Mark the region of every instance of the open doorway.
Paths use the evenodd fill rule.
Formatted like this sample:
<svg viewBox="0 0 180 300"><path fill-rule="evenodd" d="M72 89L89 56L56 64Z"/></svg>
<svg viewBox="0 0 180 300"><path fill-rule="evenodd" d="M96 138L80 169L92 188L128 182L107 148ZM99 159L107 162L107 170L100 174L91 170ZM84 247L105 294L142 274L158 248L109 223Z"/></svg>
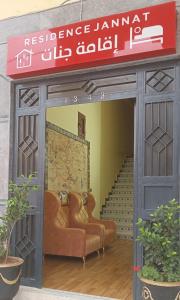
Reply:
<svg viewBox="0 0 180 300"><path fill-rule="evenodd" d="M44 266L44 287L95 295L110 297L123 300L130 300L132 297L133 225L133 164L134 142L134 109L135 99L125 100L107 101L88 104L79 104L61 107L48 108L46 114L46 183L45 185L47 190L52 190L58 194L64 207L68 207L68 200L64 197L65 193L74 190L81 193L91 190L96 200L96 205L94 211L94 215L98 218L110 219L115 221L117 225L117 239L105 249L105 254L98 257L95 252L87 256L85 268L79 258L73 257L54 255L45 255Z"/></svg>

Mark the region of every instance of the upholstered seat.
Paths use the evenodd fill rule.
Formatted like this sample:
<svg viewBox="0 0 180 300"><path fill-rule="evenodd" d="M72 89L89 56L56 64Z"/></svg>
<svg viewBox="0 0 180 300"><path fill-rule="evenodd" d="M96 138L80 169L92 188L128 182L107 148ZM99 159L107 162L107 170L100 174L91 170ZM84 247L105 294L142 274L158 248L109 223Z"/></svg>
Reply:
<svg viewBox="0 0 180 300"><path fill-rule="evenodd" d="M104 239L105 229L104 225L92 223L90 223L88 219L88 215L86 209L84 208L82 196L81 194L73 192L72 192L68 194L69 202L70 221L71 227L74 227L84 229L89 233L98 235L100 237L101 241L101 248L103 248Z"/></svg>
<svg viewBox="0 0 180 300"><path fill-rule="evenodd" d="M95 234L99 236L101 241L101 248L103 248L104 244L105 226L101 224L95 224L94 222L90 223L88 219L88 215L86 210L83 204L83 199L81 194L74 192L70 192L68 195L69 200L70 218L70 223L71 227L78 228L86 230L87 233Z"/></svg>
<svg viewBox="0 0 180 300"><path fill-rule="evenodd" d="M101 241L100 237L97 232L94 228L94 223L86 229L84 228L77 228L70 226L69 213L69 206L62 206L57 194L51 191L45 191L44 216L44 254L60 255L80 257L84 260L87 255L92 252L97 251L101 248Z"/></svg>
<svg viewBox="0 0 180 300"><path fill-rule="evenodd" d="M94 217L92 213L95 207L95 201L94 197L92 193L87 193L86 201L88 217L89 222L92 223L104 225L105 229L104 236L104 240L103 245L104 247L112 243L116 236L116 224L114 221L110 220L100 220Z"/></svg>

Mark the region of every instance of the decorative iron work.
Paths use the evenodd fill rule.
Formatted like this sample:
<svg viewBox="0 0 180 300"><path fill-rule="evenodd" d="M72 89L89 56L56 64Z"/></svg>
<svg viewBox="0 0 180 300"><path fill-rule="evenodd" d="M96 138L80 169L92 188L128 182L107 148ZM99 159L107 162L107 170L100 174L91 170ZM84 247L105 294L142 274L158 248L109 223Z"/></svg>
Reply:
<svg viewBox="0 0 180 300"><path fill-rule="evenodd" d="M168 86L174 81L174 77L168 72L170 70L164 71L166 70L158 70L154 72L147 72L146 74L147 78L149 74L150 76L150 77L146 79L146 88L147 86L149 87L156 92L162 92L167 90Z"/></svg>
<svg viewBox="0 0 180 300"><path fill-rule="evenodd" d="M20 90L19 101L19 107L29 107L38 106L39 104L39 92L38 88L30 88L26 89L22 89Z"/></svg>
<svg viewBox="0 0 180 300"><path fill-rule="evenodd" d="M27 158L32 155L36 150L37 152L38 146L38 145L34 139L30 136L26 136L23 141L19 144L19 148L23 153L26 157Z"/></svg>
<svg viewBox="0 0 180 300"><path fill-rule="evenodd" d="M15 247L17 251L21 258L26 259L32 252L35 248L33 242L29 239L28 235L25 234L16 244Z"/></svg>

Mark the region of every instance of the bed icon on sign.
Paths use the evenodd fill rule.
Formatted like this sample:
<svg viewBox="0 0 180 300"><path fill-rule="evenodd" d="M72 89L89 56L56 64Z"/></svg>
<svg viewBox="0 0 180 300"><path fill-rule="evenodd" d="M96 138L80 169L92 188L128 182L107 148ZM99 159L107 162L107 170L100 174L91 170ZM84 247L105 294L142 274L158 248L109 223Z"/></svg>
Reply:
<svg viewBox="0 0 180 300"><path fill-rule="evenodd" d="M131 26L130 31L130 49L134 49L133 48L134 45L146 43L150 42L159 41L162 45L163 43L163 27L160 25L154 25L156 26L152 26L141 28L142 27L137 27L133 29Z"/></svg>
<svg viewBox="0 0 180 300"><path fill-rule="evenodd" d="M17 69L22 68L30 67L32 64L32 57L33 53L32 50L23 49L23 50L16 55L16 65Z"/></svg>

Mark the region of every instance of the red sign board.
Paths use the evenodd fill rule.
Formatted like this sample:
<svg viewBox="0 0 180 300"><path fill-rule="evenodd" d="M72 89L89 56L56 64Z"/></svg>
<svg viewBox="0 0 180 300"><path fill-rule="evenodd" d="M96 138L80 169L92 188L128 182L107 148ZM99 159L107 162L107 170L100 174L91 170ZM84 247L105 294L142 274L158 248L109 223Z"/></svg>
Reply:
<svg viewBox="0 0 180 300"><path fill-rule="evenodd" d="M154 56L175 53L176 47L176 14L175 1L167 3L118 14L71 24L64 26L32 33L21 36L13 37L8 40L8 51L7 74L13 78L19 78L52 73L62 71L115 63L146 58Z"/></svg>

